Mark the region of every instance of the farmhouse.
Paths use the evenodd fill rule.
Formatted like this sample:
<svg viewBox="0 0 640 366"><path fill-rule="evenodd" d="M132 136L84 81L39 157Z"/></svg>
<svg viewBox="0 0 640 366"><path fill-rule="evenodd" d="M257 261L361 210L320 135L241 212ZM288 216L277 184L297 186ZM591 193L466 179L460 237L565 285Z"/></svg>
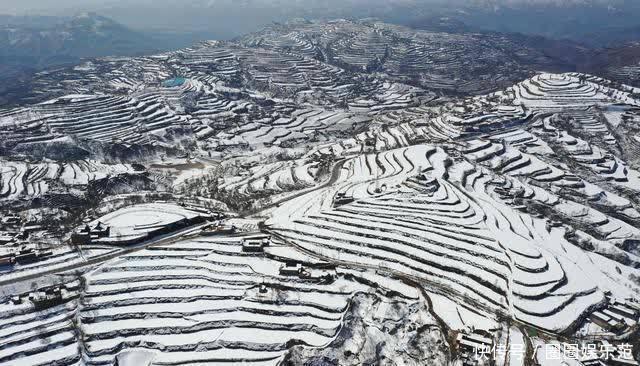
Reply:
<svg viewBox="0 0 640 366"><path fill-rule="evenodd" d="M263 252L265 247L270 244L270 236L259 236L257 237L244 238L242 242L242 252Z"/></svg>
<svg viewBox="0 0 640 366"><path fill-rule="evenodd" d="M90 244L92 241L100 239L109 237L110 233L110 227L105 225L98 221L93 227L87 224L81 229L72 235L72 243L76 245L83 245Z"/></svg>
<svg viewBox="0 0 640 366"><path fill-rule="evenodd" d="M7 265L13 265L15 262L15 257L13 253L2 253L4 254L0 254L0 266Z"/></svg>
<svg viewBox="0 0 640 366"><path fill-rule="evenodd" d="M589 316L589 318L592 322L606 330L611 331L617 333L621 331L626 328L626 324L618 319L615 319L604 313L600 311L596 311Z"/></svg>
<svg viewBox="0 0 640 366"><path fill-rule="evenodd" d="M37 250L31 247L30 248L24 247L17 252L3 257L4 259L9 258L8 263L30 264L48 257L52 256L53 252L44 250Z"/></svg>
<svg viewBox="0 0 640 366"><path fill-rule="evenodd" d="M362 146L362 152L365 153L371 153L375 151L376 141L376 139L372 137L369 137L365 139Z"/></svg>
<svg viewBox="0 0 640 366"><path fill-rule="evenodd" d="M637 321L640 314L640 310L638 307L634 307L632 302L628 300L623 302L617 301L614 300L611 304L608 310L623 317L633 320Z"/></svg>
<svg viewBox="0 0 640 366"><path fill-rule="evenodd" d="M625 320L632 320L635 316L635 314L627 309L621 306L611 306L601 312L605 314L612 318L622 322L625 322Z"/></svg>
<svg viewBox="0 0 640 366"><path fill-rule="evenodd" d="M235 232L237 228L233 225L225 225L223 220L219 220L203 228L200 235L207 236L211 236L220 235L231 234Z"/></svg>
<svg viewBox="0 0 640 366"><path fill-rule="evenodd" d="M631 300L617 300L608 295L609 303L607 307L591 314L589 318L591 321L606 330L616 333L620 333L624 332L630 328L637 325L640 317L640 306Z"/></svg>
<svg viewBox="0 0 640 366"><path fill-rule="evenodd" d="M49 289L45 291L40 291L29 294L29 300L35 304L36 308L47 308L53 306L62 302L62 294L60 288L55 288L53 289Z"/></svg>
<svg viewBox="0 0 640 366"><path fill-rule="evenodd" d="M35 262L38 260L38 256L35 250L33 249L24 249L19 251L15 257L15 261L21 264L26 264Z"/></svg>
<svg viewBox="0 0 640 366"><path fill-rule="evenodd" d="M46 309L61 304L70 294L67 287L64 285L57 285L41 289L40 290L12 296L11 301L14 305L23 304L24 299L28 299L34 305L36 309Z"/></svg>
<svg viewBox="0 0 640 366"><path fill-rule="evenodd" d="M90 228L89 237L91 243L122 245L135 244L153 237L170 233L177 230L208 221L213 217L212 213L201 208L189 207L184 207L174 204L161 202L161 203L140 204L123 208L108 214L88 224L81 230L77 239L81 242L87 238L86 228Z"/></svg>
<svg viewBox="0 0 640 366"><path fill-rule="evenodd" d="M337 192L335 196L333 202L333 207L336 207L344 205L349 203L354 202L354 197L343 192Z"/></svg>
<svg viewBox="0 0 640 366"><path fill-rule="evenodd" d="M470 333L459 333L456 338L456 343L462 355L463 360L466 360L465 364L475 364L473 360L492 349L493 345L493 341L489 336L475 332Z"/></svg>
<svg viewBox="0 0 640 366"><path fill-rule="evenodd" d="M298 276L303 272L304 268L299 262L293 261L287 261L286 263L281 266L279 271L281 275L286 276Z"/></svg>
<svg viewBox="0 0 640 366"><path fill-rule="evenodd" d="M639 300L632 299L628 299L624 301L624 305L629 308L634 310L638 313L636 314L640 314L640 302L637 301Z"/></svg>
<svg viewBox="0 0 640 366"><path fill-rule="evenodd" d="M431 176L424 173L420 173L414 178L409 179L412 180L417 184L424 190L427 192L435 193L440 187L440 184L437 178Z"/></svg>
<svg viewBox="0 0 640 366"><path fill-rule="evenodd" d="M15 295L11 296L10 300L13 305L18 305L22 303L22 297L18 295Z"/></svg>

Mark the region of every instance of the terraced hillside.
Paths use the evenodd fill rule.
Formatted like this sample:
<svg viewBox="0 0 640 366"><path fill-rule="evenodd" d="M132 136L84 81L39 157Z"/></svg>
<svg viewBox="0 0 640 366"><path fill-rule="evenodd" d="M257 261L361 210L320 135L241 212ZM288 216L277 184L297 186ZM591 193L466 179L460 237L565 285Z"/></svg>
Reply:
<svg viewBox="0 0 640 366"><path fill-rule="evenodd" d="M612 45L603 49L596 51L594 55L586 60L579 69L598 74L619 83L636 87L640 85L640 81L638 71L640 59L640 43L636 41L632 42Z"/></svg>
<svg viewBox="0 0 640 366"><path fill-rule="evenodd" d="M513 178L518 172L501 174L483 165L474 165L467 161L454 162L442 149L426 145L416 145L408 148L369 155L365 158L350 160L343 169L339 183L332 187L297 199L274 211L270 224L275 232L294 244L325 259L372 268L383 268L389 272L415 279L434 291L462 301L488 313L508 313L517 319L544 329L562 331L574 325L576 315L598 306L604 299L604 291L617 290L620 296L634 296L627 286L636 287L628 276L636 271L633 265L618 264L623 274L611 273L611 262L603 257L596 260L565 239L568 227L549 225L548 221L536 217L536 204L552 206L570 217L580 215L589 221L600 213ZM625 248L624 242L638 237L637 229L611 217L599 233L603 244L611 248ZM334 205L336 194L351 195L356 201L338 207ZM621 277L618 285L609 284L609 276ZM617 249L634 262L637 255ZM545 181L546 177L539 174L535 179ZM630 208L630 213L635 217L638 212ZM516 204L519 196L524 204ZM522 175L532 175L525 170Z"/></svg>
<svg viewBox="0 0 640 366"><path fill-rule="evenodd" d="M231 364L238 362L260 365L275 364L293 346L322 347L331 342L340 331L346 314L354 304L366 304L369 297L387 306L377 306L381 323L388 317L393 322L394 313L383 310L388 306L415 306L420 298L418 293L407 287L402 294L389 297L382 295L366 295L369 287L354 279L354 274L342 269L308 269L304 277L282 275L280 268L286 263L267 257L242 252L242 237L221 239L195 239L171 245L154 247L122 258L87 273L82 282L81 294L70 299L66 304L42 311L16 306L4 306L1 362L8 364L43 364L74 365L81 361L92 365L111 364L117 359L119 364L133 365L134 360L156 364ZM38 326L38 332L20 333L21 328ZM422 318L417 323L428 321L429 313L422 309ZM46 347L33 347L45 341Z"/></svg>
<svg viewBox="0 0 640 366"><path fill-rule="evenodd" d="M582 74L542 74L494 94L446 103L433 117L382 128L375 126L353 138L320 146L310 154L333 155L338 163L331 183L310 191L302 186L299 194L263 214L270 232L303 252L329 262L381 271L417 282L440 304L441 315L451 328L493 329L506 316L520 324L552 333L570 334L584 328L594 329L589 317L595 310L607 307L614 298L638 299L639 223L638 198L638 168L633 150L637 144L626 137L629 118L637 113L637 101L630 92L613 88L606 80ZM267 173L274 178L286 172L276 168ZM246 181L233 189L245 189ZM447 309L454 305L454 315Z"/></svg>
<svg viewBox="0 0 640 366"><path fill-rule="evenodd" d="M626 344L637 359L640 310L640 103L638 89L589 74L532 72L557 66L553 60L498 35L456 35L421 32L370 21L279 24L232 42L211 41L155 56L88 60L77 68L40 73L28 103L0 110L0 303L0 365L353 365L390 363L408 365L529 365L528 359L546 365L546 356L570 344L611 346L620 351L594 356L603 362L622 364ZM514 344L525 357L491 355L489 360L477 359L478 347L494 347Z"/></svg>
<svg viewBox="0 0 640 366"><path fill-rule="evenodd" d="M486 35L438 33L422 31L376 22L338 20L328 24L308 22L301 22L275 26L255 34L244 36L242 43L250 46L274 48L287 52L302 54L319 59L348 70L380 72L386 73L391 79L419 86L426 89L457 93L478 93L495 90L508 85L531 74L531 70L560 70L569 66L551 57L542 50L522 45L516 40L504 35Z"/></svg>

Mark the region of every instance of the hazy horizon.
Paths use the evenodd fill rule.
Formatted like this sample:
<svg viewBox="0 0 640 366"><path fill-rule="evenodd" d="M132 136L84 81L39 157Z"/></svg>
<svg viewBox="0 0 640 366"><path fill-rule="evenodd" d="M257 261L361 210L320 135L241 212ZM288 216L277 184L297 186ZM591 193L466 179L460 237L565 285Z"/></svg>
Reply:
<svg viewBox="0 0 640 366"><path fill-rule="evenodd" d="M152 7L176 3L164 0L132 0L128 1L118 0L61 0L53 2L46 0L5 0L0 8L0 14L21 15L69 15L70 12L95 11L112 7L131 6L137 6L144 5ZM570 5L610 4L615 5L628 2L624 0L461 0L455 1L433 0L381 0L377 1L355 0L336 1L332 0L325 0L321 1L313 1L314 5L322 4L331 5L364 6L374 3L376 7L383 3L392 6L399 6L429 4L452 4L456 5L467 4L483 4L493 6L510 6L524 4L548 4L557 6ZM241 0L237 1L223 0L187 0L181 2L179 6L190 6L211 7L235 5L240 7L247 6L303 6L312 2L297 0ZM45 11L47 14L40 13Z"/></svg>
<svg viewBox="0 0 640 366"><path fill-rule="evenodd" d="M134 30L152 32L198 33L207 38L228 39L258 30L271 23L286 21L293 18L323 19L376 17L387 22L418 27L428 26L431 18L446 17L477 30L483 30L540 35L556 39L569 39L590 42L591 38L589 33L627 27L640 27L640 3L629 0L417 0L207 0L188 0L178 3L167 0L103 0L62 0L55 3L43 0L5 0L0 9L0 14L68 17L81 12L92 12L106 16Z"/></svg>

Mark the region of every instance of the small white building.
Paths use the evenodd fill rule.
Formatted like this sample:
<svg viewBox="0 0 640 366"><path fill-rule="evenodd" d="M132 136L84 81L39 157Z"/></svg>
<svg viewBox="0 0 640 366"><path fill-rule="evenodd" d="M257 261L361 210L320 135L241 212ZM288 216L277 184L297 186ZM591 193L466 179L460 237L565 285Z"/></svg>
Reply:
<svg viewBox="0 0 640 366"><path fill-rule="evenodd" d="M281 275L288 276L298 276L303 272L304 268L301 263L300 263L293 261L289 261L287 262L281 266L279 271Z"/></svg>

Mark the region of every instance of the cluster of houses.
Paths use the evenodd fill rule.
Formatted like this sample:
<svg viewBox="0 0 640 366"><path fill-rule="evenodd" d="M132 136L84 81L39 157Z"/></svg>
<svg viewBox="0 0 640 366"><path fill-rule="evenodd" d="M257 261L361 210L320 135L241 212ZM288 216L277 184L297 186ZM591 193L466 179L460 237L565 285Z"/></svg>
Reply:
<svg viewBox="0 0 640 366"><path fill-rule="evenodd" d="M105 225L98 221L95 225L91 226L87 223L84 227L72 234L71 240L73 245L85 245L90 244L95 241L99 239L109 237L111 231L110 227Z"/></svg>
<svg viewBox="0 0 640 366"><path fill-rule="evenodd" d="M0 222L0 227L2 231L0 231L0 246L9 246L13 244L17 241L19 233L18 229L21 225L21 221L19 217L15 216L4 216Z"/></svg>
<svg viewBox="0 0 640 366"><path fill-rule="evenodd" d="M0 266L3 265L26 264L34 263L52 256L53 252L49 250L41 250L31 247L24 246L17 250L1 254L0 255Z"/></svg>
<svg viewBox="0 0 640 366"><path fill-rule="evenodd" d="M77 290L64 284L60 285L55 285L39 289L38 290L22 294L13 295L10 300L13 305L19 305L28 302L32 303L37 309L46 309L63 303L77 294Z"/></svg>
<svg viewBox="0 0 640 366"><path fill-rule="evenodd" d="M198 213L202 216L210 220L221 220L225 218L224 214L220 212L215 212L207 208L197 204L184 201L180 201L177 205L190 211ZM168 203L165 201L158 201L161 202Z"/></svg>
<svg viewBox="0 0 640 366"><path fill-rule="evenodd" d="M71 237L72 244L77 245L102 244L121 245L130 245L137 244L151 238L170 233L196 224L211 223L201 231L202 235L230 234L235 231L235 227L223 225L224 215L200 206L184 202L174 203L169 203L165 201L157 201L153 203L128 206L105 215L98 219L88 218L85 225L74 232Z"/></svg>
<svg viewBox="0 0 640 366"><path fill-rule="evenodd" d="M266 247L271 245L271 235L262 234L249 237L243 238L242 243L242 251L245 253L263 253ZM308 269L303 266L301 262L290 260L281 265L279 269L279 273L281 276L305 278L309 278L311 275ZM266 292L266 287L261 287L261 293Z"/></svg>
<svg viewBox="0 0 640 366"><path fill-rule="evenodd" d="M608 297L609 302L606 308L590 313L589 320L606 331L616 334L621 334L633 326L637 326L640 319L640 303L630 299L624 300L619 300Z"/></svg>
<svg viewBox="0 0 640 366"><path fill-rule="evenodd" d="M19 216L13 215L3 216L0 220L0 247L21 245L32 233L43 230L42 226L23 222Z"/></svg>
<svg viewBox="0 0 640 366"><path fill-rule="evenodd" d="M226 235L236 233L237 229L234 225L230 225L226 224L224 220L220 217L217 217L215 221L205 227L201 231L201 235L206 236Z"/></svg>
<svg viewBox="0 0 640 366"><path fill-rule="evenodd" d="M466 333L464 332L458 333L456 339L456 343L463 366L477 365L479 360L484 356L490 359L492 350L494 349L494 345L492 337L490 333L478 330Z"/></svg>
<svg viewBox="0 0 640 366"><path fill-rule="evenodd" d="M16 264L30 264L54 255L52 251L39 249L35 245L29 244L27 240L31 234L43 230L42 226L24 222L19 216L13 215L8 215L0 218L0 266L12 266Z"/></svg>

